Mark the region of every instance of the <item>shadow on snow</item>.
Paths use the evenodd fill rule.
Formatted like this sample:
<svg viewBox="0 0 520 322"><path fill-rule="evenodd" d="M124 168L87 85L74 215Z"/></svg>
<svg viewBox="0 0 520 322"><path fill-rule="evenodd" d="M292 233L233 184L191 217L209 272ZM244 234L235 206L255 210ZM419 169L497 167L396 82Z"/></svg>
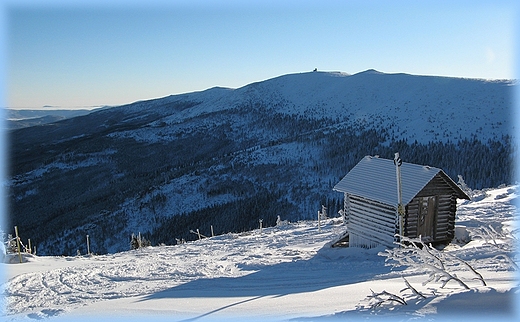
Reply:
<svg viewBox="0 0 520 322"><path fill-rule="evenodd" d="M279 296L316 291L333 287L377 279L380 274L388 273L390 268L384 265L384 258L376 254L382 249L331 248L327 245L318 251L315 256L307 260L298 260L271 265L262 266L252 273L238 277L228 277L202 278L145 296L141 301L170 298L225 297L248 297Z"/></svg>

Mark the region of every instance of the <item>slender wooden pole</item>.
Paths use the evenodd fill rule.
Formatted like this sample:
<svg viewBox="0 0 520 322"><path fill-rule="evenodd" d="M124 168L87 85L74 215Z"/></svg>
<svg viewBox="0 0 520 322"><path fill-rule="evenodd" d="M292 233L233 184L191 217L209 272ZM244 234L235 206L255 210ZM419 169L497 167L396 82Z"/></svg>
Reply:
<svg viewBox="0 0 520 322"><path fill-rule="evenodd" d="M20 263L22 263L22 259L20 247L20 242L18 233L18 229L16 225L14 228L15 228L15 234L17 245L17 252L18 250L19 259Z"/></svg>
<svg viewBox="0 0 520 322"><path fill-rule="evenodd" d="M86 237L87 245L87 255L90 255L89 239L89 236L87 233Z"/></svg>
<svg viewBox="0 0 520 322"><path fill-rule="evenodd" d="M31 253L32 253L31 247L32 249L31 243L31 239L28 239L28 252Z"/></svg>
<svg viewBox="0 0 520 322"><path fill-rule="evenodd" d="M398 198L398 205L397 209L398 215L399 230L400 240L404 235L404 220L405 212L404 207L402 203L402 190L401 173L401 169L402 161L400 157L398 151L394 156L394 163L396 167L397 194Z"/></svg>
<svg viewBox="0 0 520 322"><path fill-rule="evenodd" d="M321 231L321 213L322 212L318 211L318 227L320 233Z"/></svg>

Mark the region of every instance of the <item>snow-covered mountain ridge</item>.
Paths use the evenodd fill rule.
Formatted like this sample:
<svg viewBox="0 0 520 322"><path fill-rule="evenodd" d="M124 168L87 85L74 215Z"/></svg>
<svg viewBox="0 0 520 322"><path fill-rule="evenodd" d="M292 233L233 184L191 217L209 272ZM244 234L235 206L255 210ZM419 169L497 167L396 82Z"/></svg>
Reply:
<svg viewBox="0 0 520 322"><path fill-rule="evenodd" d="M109 108L59 122L10 131L10 206L7 227L18 226L24 238L30 238L41 254L73 254L84 251L83 240L88 233L96 253L126 251L131 234L140 232L155 243L175 244L177 239L194 239L189 230L199 229L208 235L212 225L216 234L245 231L255 227L262 218L265 226L274 226L277 214L292 221L313 218L323 204L335 215L342 205L342 195L332 191L332 187L364 156L373 155L390 158L399 151L404 161L439 167L456 180L459 173L471 188L483 188L514 183L512 139L514 131L512 112L513 81L493 81L399 74L390 74L369 71L352 75L342 73L314 72L286 75L234 89L216 88Z"/></svg>
<svg viewBox="0 0 520 322"><path fill-rule="evenodd" d="M487 80L401 74L387 74L371 70L351 75L339 72L313 72L285 75L264 81L251 84L238 89L214 88L205 91L171 96L164 98L131 105L136 109L153 109L159 104L189 101L201 103L165 119L171 123L180 122L187 118L206 113L210 113L236 107L253 106L270 106L278 113L308 117L315 119L331 119L331 124L339 121L359 123L366 127L386 128L394 131L394 139L404 139L410 142L416 140L422 143L441 140L457 140L474 136L481 140L496 139L515 132L512 104L512 88L516 83L512 80Z"/></svg>
<svg viewBox="0 0 520 322"><path fill-rule="evenodd" d="M518 186L508 186L473 193L474 201L459 201L456 223L457 239L438 254L445 270L459 277L470 289L465 288L452 280L442 287L442 279L428 282L430 269L427 265L391 268L392 258L385 257L386 249L334 248L329 246L346 231L340 217L324 220L319 228L317 221L284 222L277 226L238 233L231 233L173 246L157 246L107 255L63 257L26 255L27 262L19 264L17 255L11 255L12 264L0 264L6 271L9 281L1 287L6 305L5 321L22 321L47 318L51 321L81 321L96 318L105 321L135 321L150 317L157 321L199 320L204 321L241 320L245 318L255 321L330 321L375 318L400 321L413 319L444 320L459 319L461 315L472 321L481 317L498 321L512 321L517 314L514 308L518 294L518 282L515 278L519 256L514 252L516 203L518 196ZM370 297L372 293L387 292L403 298L407 305L394 301L381 301ZM458 260L463 260L481 275L486 285L465 265ZM419 294L415 294L405 286L405 278Z"/></svg>

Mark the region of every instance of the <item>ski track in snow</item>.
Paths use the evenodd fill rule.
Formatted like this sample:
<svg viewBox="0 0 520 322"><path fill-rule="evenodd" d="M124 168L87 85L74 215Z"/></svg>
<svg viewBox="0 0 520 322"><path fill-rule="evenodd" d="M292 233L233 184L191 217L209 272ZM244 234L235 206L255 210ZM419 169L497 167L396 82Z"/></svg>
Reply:
<svg viewBox="0 0 520 322"><path fill-rule="evenodd" d="M363 308L363 303L372 290L379 292L383 290L397 294L405 287L400 275L405 275L410 282L426 294L431 294L433 285L420 286L426 280L423 273L411 270L395 269L385 265L385 258L377 254L384 249L331 248L330 243L341 236L346 230L340 218L324 220L320 232L315 221L305 221L238 234L227 234L175 246L160 246L100 256L56 257L42 257L25 255L27 262L20 264L3 264L9 280L1 286L6 307L4 319L10 321L56 318L81 318L92 314L113 317L153 314L158 317L208 319L229 315L237 317L249 315L262 319L302 319L306 317L335 318L353 318L376 314ZM482 274L488 283L487 288L474 281L468 282L473 290L467 291L450 282L445 289L436 289L437 295L426 300L412 302L409 306L377 311L377 315L389 318L397 316L422 317L434 314L458 312L455 303L460 303L459 310L471 312L474 303L487 308L495 301L501 302L496 311L511 310L511 298L517 284L514 273L501 258L495 258L501 251L474 239L467 245L450 245L444 250L467 260ZM465 226L471 236L482 226L491 225L510 234L515 216L516 186L486 191L472 201L459 204L456 224ZM460 276L470 278L469 274L461 267ZM272 309L260 309L268 304ZM11 261L19 260L16 255Z"/></svg>

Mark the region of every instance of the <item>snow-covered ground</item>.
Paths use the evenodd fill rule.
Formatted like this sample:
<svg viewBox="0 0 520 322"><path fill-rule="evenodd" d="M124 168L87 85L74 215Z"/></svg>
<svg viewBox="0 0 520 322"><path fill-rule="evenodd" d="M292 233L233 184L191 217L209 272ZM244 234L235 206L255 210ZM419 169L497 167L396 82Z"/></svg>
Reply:
<svg viewBox="0 0 520 322"><path fill-rule="evenodd" d="M441 280L428 282L429 271L426 265L393 267L389 264L399 255L383 256L385 249L331 248L331 244L346 231L340 218L324 220L320 230L316 221L296 222L240 234L228 234L175 246L160 246L100 256L52 257L25 256L25 263L17 263L18 256L5 258L14 264L1 264L8 282L1 284L5 308L1 319L7 321L28 321L42 319L61 321L91 321L95 318L104 321L141 321L151 318L155 321L184 321L245 320L321 320L378 318L404 320L457 318L511 320L517 315L515 298L519 290L515 268L518 258L513 251L516 187L505 187L482 192L474 196L474 200L461 202L458 209L457 236L463 239L466 231L471 241L454 243L443 249L442 254L456 257L469 263L484 279L486 286L460 261L445 260L445 269L459 277L469 289L452 280L443 289ZM407 305L386 299L389 293L401 297ZM406 281L425 298L415 294L405 285ZM373 293L380 293L379 300L370 297Z"/></svg>

